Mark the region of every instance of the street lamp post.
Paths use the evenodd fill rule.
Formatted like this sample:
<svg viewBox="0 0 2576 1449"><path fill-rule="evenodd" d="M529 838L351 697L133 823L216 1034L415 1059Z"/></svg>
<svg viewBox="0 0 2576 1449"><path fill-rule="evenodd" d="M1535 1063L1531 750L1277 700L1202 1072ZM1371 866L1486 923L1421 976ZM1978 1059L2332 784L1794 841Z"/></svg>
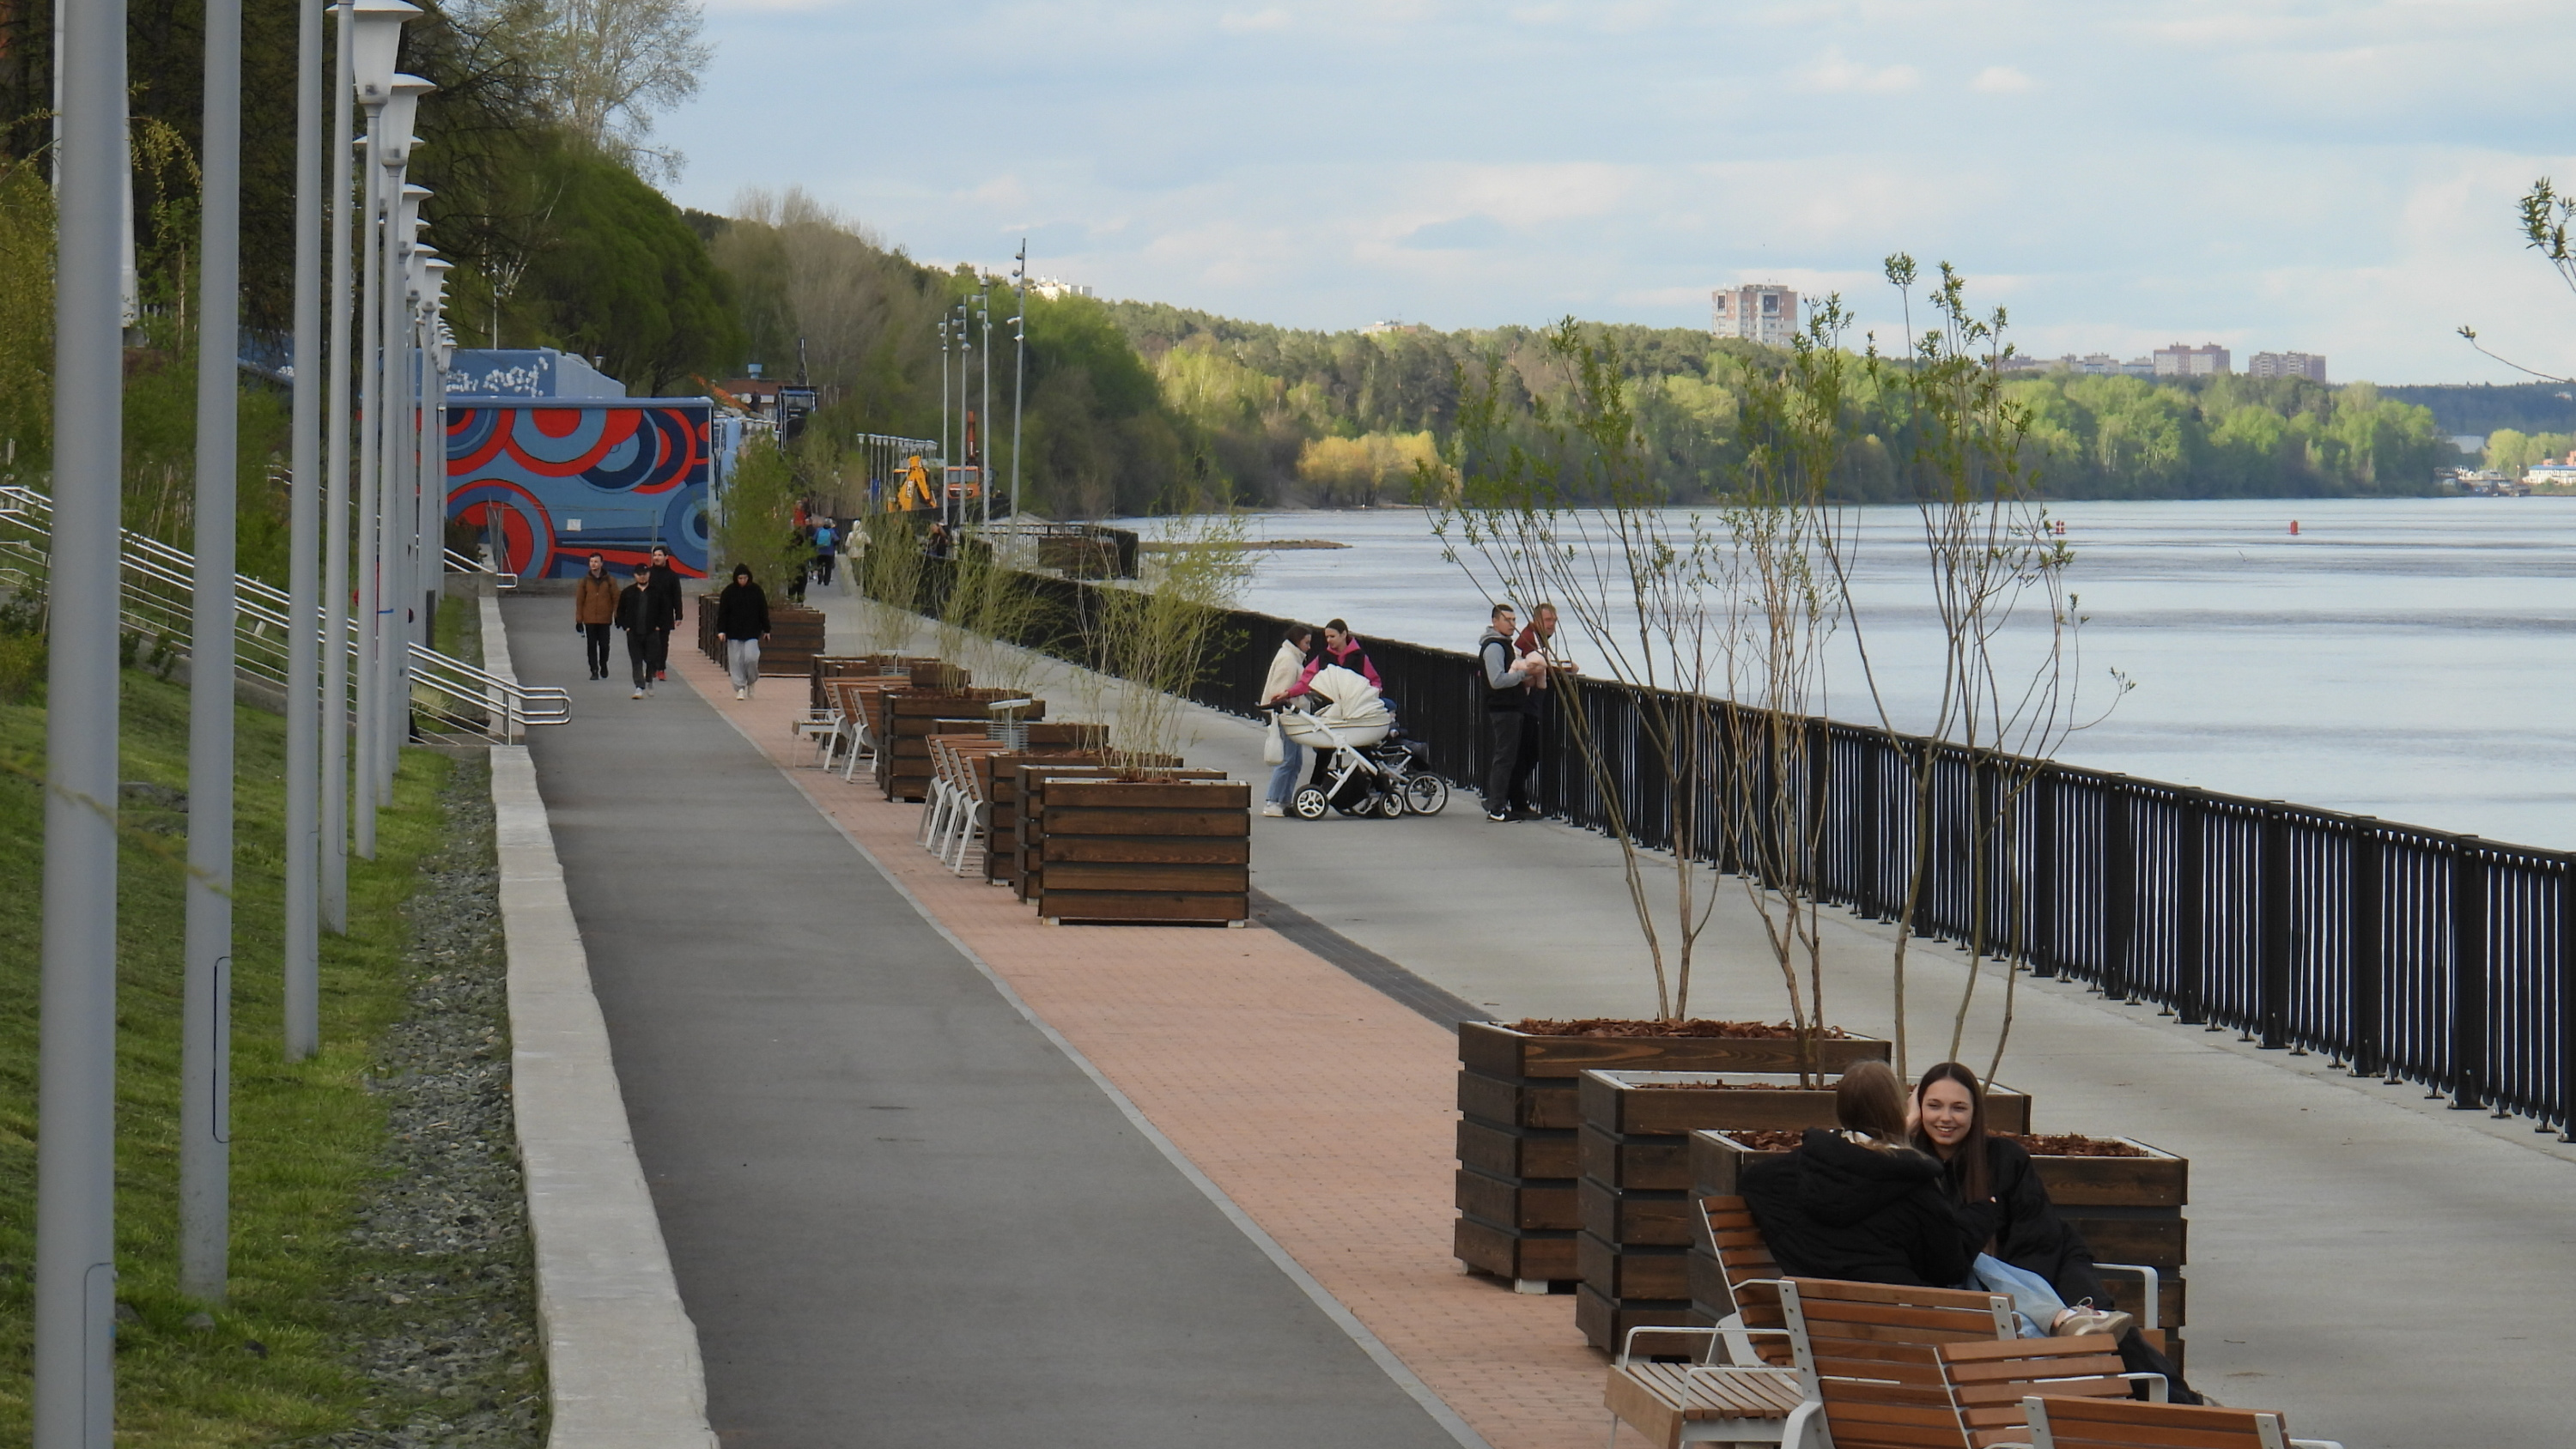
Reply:
<svg viewBox="0 0 2576 1449"><path fill-rule="evenodd" d="M1016 314L1011 320L1015 345L1014 412L1012 439L1012 462L1013 506L1015 513L1020 503L1022 486L1020 457L1021 419L1024 395L1025 363L1027 249L1025 237L1016 256L1013 275L1016 295Z"/></svg>
<svg viewBox="0 0 2576 1449"><path fill-rule="evenodd" d="M43 856L32 1435L34 1449L110 1449L113 1405L118 679L122 351L118 237L125 169L125 0L82 0L59 11L55 53L60 89L53 376L54 459Z"/></svg>
<svg viewBox="0 0 2576 1449"><path fill-rule="evenodd" d="M979 301L978 312L981 328L981 395L980 428L976 460L982 524L988 529L991 522L991 492L992 472L989 459L991 444L991 347L990 288L988 279Z"/></svg>
<svg viewBox="0 0 2576 1449"><path fill-rule="evenodd" d="M951 456L949 441L949 380L950 321L944 312L939 325L941 359L940 368L942 386L939 443L940 451L938 489L935 505L943 522L946 516L947 470Z"/></svg>
<svg viewBox="0 0 2576 1449"><path fill-rule="evenodd" d="M421 204L431 191L403 181L409 146L385 159L389 218L386 236L383 357L389 405L382 434L377 536L380 592L377 607L378 684L376 777L379 805L389 807L408 719L408 629L405 622L410 600L411 525L418 515L412 499L417 413L412 341L415 281L411 268Z"/></svg>
<svg viewBox="0 0 2576 1449"><path fill-rule="evenodd" d="M394 76L383 100L370 110L367 213L372 230L367 238L361 359L365 370L366 401L362 409L357 536L365 545L358 555L363 576L358 592L357 768L353 787L358 854L373 859L375 848L375 816L389 772L382 758L387 654L383 645L386 593L384 461L393 432L394 374L388 362L396 340L386 334L387 296L398 289L399 280L386 265L395 240L401 170L407 160L418 98L434 87L416 77Z"/></svg>
<svg viewBox="0 0 2576 1449"><path fill-rule="evenodd" d="M295 225L288 653L286 700L285 865L282 958L284 1048L290 1062L309 1057L318 1047L319 738L321 715L317 670L320 635L320 416L321 324L322 0L298 0L299 23Z"/></svg>
<svg viewBox="0 0 2576 1449"><path fill-rule="evenodd" d="M444 409L447 348L442 345L444 285L454 265L424 246L422 314L419 343L424 396L421 412L421 440L415 474L421 479L418 495L419 578L415 580L414 598L421 600L424 608L417 631L419 643L435 648L436 624L445 571L444 528L447 478Z"/></svg>
<svg viewBox="0 0 2576 1449"><path fill-rule="evenodd" d="M230 980L232 957L235 486L238 382L241 0L205 0L201 136L200 281L195 439L194 569L190 653L189 820L184 906L179 1215L181 1292L210 1302L225 1295L228 1251Z"/></svg>

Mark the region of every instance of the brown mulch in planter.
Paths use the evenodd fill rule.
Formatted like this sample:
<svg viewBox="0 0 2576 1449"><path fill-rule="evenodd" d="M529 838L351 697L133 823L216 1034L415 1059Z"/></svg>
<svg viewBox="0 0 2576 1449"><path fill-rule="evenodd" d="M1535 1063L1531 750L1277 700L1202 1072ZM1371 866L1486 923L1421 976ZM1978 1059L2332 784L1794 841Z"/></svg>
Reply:
<svg viewBox="0 0 2576 1449"><path fill-rule="evenodd" d="M1805 1087L1784 1083L1756 1083L1707 1080L1708 1081L1633 1083L1627 1084L1628 1090L1689 1090L1766 1091L1770 1090L1793 1091L1808 1091L1829 1090L1829 1084Z"/></svg>
<svg viewBox="0 0 2576 1449"><path fill-rule="evenodd" d="M2069 1134L2025 1135L1995 1134L2021 1144L2035 1156L2062 1157L2143 1157L2149 1155L2130 1143ZM1743 1130L1723 1134L1751 1152L1785 1152L1798 1147L1803 1139L1803 1132L1780 1130Z"/></svg>
<svg viewBox="0 0 2576 1449"><path fill-rule="evenodd" d="M1534 1036L1608 1038L1684 1037L1689 1038L1793 1039L1799 1034L1793 1023L1734 1022L1699 1019L1673 1022L1651 1019L1592 1018L1570 1020L1528 1019L1508 1024L1508 1029ZM1846 1034L1840 1027L1822 1027L1816 1034L1826 1039L1842 1039Z"/></svg>

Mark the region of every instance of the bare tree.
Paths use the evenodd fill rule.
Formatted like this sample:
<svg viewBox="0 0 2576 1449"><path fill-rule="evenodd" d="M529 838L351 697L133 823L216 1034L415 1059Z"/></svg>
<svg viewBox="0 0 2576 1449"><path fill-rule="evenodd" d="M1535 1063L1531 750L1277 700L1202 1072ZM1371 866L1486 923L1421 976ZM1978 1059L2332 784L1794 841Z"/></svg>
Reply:
<svg viewBox="0 0 2576 1449"><path fill-rule="evenodd" d="M552 0L542 25L543 47L561 121L574 135L646 172L675 177L683 159L678 153L646 144L656 117L695 95L701 73L712 60L713 47L699 39L704 14L696 0Z"/></svg>
<svg viewBox="0 0 2576 1449"><path fill-rule="evenodd" d="M2571 230L2576 230L2576 196L2559 192L2549 177L2538 178L2518 202L2520 227L2527 247L2541 254L2571 291L2576 291L2576 245L2571 245ZM2480 353L2530 376L2553 382L2574 382L2576 379L2532 368L2495 353L2482 344L2474 327L2463 325L2456 332Z"/></svg>

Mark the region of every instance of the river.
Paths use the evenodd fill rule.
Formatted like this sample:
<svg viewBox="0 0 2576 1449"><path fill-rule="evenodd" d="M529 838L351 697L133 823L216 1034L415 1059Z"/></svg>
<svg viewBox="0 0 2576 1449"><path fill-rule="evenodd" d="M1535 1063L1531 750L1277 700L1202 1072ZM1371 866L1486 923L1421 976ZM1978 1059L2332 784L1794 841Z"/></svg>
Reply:
<svg viewBox="0 0 2576 1449"><path fill-rule="evenodd" d="M2069 576L2083 613L2080 712L2109 716L2069 736L2057 754L2072 763L2236 794L2308 804L2530 845L2576 850L2576 751L2568 747L2576 689L2562 678L2576 654L2576 498L2056 503L2076 559ZM1251 609L1313 620L1344 616L1359 634L1468 650L1484 621L1484 593L1442 550L1419 510L1256 514L1254 537L1341 541L1349 549L1264 551L1244 600ZM1901 723L1921 720L1937 692L1940 651L1912 509L1858 510L1861 617L1883 695ZM1836 641L1829 714L1875 724L1845 633ZM2135 686L2119 694L2111 670Z"/></svg>

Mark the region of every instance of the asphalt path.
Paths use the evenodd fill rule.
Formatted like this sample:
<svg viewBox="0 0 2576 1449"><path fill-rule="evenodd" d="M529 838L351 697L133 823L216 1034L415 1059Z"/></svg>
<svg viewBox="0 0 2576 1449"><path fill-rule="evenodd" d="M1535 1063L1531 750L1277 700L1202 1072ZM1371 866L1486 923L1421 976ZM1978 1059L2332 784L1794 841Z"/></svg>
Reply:
<svg viewBox="0 0 2576 1449"><path fill-rule="evenodd" d="M575 695L572 724L532 732L531 750L613 1048L633 1134L707 1369L710 1421L728 1447L1049 1445L1071 1449L1310 1449L1317 1445L1453 1449L1455 1442L1276 1266L725 720L676 680L635 702L622 678L589 683L565 599L534 597L504 603L514 664L522 680L566 683Z"/></svg>

